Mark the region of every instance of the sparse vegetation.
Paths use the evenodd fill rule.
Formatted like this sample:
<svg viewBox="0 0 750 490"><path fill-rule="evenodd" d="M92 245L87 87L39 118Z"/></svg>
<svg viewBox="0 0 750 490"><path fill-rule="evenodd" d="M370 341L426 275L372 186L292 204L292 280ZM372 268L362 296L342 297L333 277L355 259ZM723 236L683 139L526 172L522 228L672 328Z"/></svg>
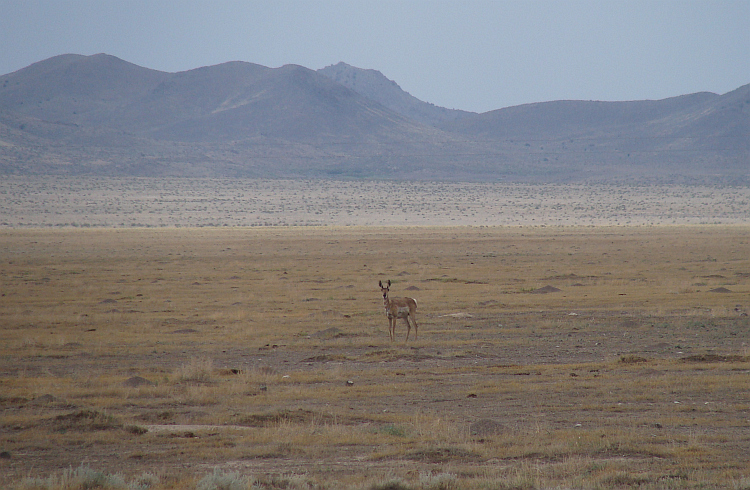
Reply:
<svg viewBox="0 0 750 490"><path fill-rule="evenodd" d="M246 490L249 486L249 479L240 475L238 471L226 472L216 467L212 473L202 478L198 483L196 490Z"/></svg>
<svg viewBox="0 0 750 490"><path fill-rule="evenodd" d="M86 229L108 227L131 228L273 226L448 226L462 225L483 226L631 226L725 224L746 224L750 211L750 186L697 185L537 184L299 180L169 179L13 176L0 179L0 228L50 227ZM432 280L448 282L468 280L441 274Z"/></svg>
<svg viewBox="0 0 750 490"><path fill-rule="evenodd" d="M743 226L681 226L677 227L477 228L324 228L8 229L0 231L0 313L3 337L0 356L0 486L35 489L120 488L500 489L535 488L745 488L750 474L750 398L750 324L747 300L750 289L750 228ZM397 342L390 343L377 280L391 279L393 294L407 293L419 300L420 340L405 345L403 325L397 326ZM545 295L532 292L553 285Z"/></svg>

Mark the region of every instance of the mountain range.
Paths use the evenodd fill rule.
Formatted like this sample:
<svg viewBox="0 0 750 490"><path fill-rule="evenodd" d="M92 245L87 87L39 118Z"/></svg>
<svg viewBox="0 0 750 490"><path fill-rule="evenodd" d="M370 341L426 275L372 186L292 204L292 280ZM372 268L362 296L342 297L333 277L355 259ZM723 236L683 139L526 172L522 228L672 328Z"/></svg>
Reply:
<svg viewBox="0 0 750 490"><path fill-rule="evenodd" d="M565 182L600 181L703 181L750 184L750 83L726 94L699 93L652 101L603 102L597 101L552 101L505 108L479 114L439 107L413 97L376 70L367 70L340 63L315 71L295 64L272 68L245 62L231 62L174 73L144 68L104 53L90 56L67 54L44 60L0 77L0 174L213 177L315 178Z"/></svg>

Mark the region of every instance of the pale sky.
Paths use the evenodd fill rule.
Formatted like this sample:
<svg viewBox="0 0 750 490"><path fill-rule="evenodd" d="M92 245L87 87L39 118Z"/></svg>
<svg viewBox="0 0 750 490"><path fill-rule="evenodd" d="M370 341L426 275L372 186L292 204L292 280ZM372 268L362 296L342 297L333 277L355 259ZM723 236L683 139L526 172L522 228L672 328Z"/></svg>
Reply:
<svg viewBox="0 0 750 490"><path fill-rule="evenodd" d="M726 93L750 82L750 0L689 1L619 0L555 0L473 1L404 0L400 1L319 0L211 1L185 0L0 0L0 75L65 52L88 55L105 52L144 67L173 72L240 59L274 68L291 63L315 69L342 61L358 67L377 69L417 98L444 107L481 112L526 103L566 99L589 100L628 100L657 99L703 91Z"/></svg>

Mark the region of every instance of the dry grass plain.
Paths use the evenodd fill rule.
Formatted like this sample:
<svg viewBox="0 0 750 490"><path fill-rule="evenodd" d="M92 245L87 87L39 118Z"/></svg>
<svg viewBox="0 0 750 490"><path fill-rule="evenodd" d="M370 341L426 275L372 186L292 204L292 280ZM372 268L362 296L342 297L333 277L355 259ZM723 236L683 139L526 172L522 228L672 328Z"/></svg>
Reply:
<svg viewBox="0 0 750 490"><path fill-rule="evenodd" d="M663 226L659 227L424 227L402 228L346 227L95 229L0 229L2 342L0 358L0 486L24 488L119 488L274 488L446 489L617 488L750 488L750 322L746 315L750 285L750 226ZM398 341L390 343L377 282L391 278L393 295L407 294L418 299L419 340L405 343L403 323L397 329Z"/></svg>
<svg viewBox="0 0 750 490"><path fill-rule="evenodd" d="M32 489L134 488L237 489L329 489L750 488L750 225L750 188L687 186L547 186L539 185L130 179L68 179L9 177L0 183L0 487ZM392 279L392 293L418 299L419 340L404 342L405 326L399 323L396 342L390 343L377 281Z"/></svg>

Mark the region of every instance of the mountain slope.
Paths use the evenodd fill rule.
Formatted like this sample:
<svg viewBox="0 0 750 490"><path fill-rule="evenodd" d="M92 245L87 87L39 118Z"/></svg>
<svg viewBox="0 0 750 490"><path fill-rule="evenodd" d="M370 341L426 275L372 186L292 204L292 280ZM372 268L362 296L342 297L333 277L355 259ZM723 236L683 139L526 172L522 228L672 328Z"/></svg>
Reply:
<svg viewBox="0 0 750 490"><path fill-rule="evenodd" d="M729 175L745 179L750 175L750 84L726 94L699 93L652 101L612 102L586 101L557 101L516 106L467 117L441 127L446 130L487 141L492 141L505 148L523 145L528 148L527 156L536 154L544 161L575 165L576 161L583 167L597 166L600 172L608 166L610 175L688 176Z"/></svg>
<svg viewBox="0 0 750 490"><path fill-rule="evenodd" d="M715 94L701 93L655 101L613 102L589 101L555 101L522 105L492 111L466 118L449 125L443 125L445 129L486 138L545 137L561 138L610 132L614 129L637 128L650 122L664 118L672 114L691 110L719 97Z"/></svg>
<svg viewBox="0 0 750 490"><path fill-rule="evenodd" d="M439 126L446 123L458 120L474 113L463 111L443 108L420 100L406 92L395 82L385 77L381 72L370 69L366 70L354 67L343 62L317 70L322 74L334 81L406 117L431 126Z"/></svg>
<svg viewBox="0 0 750 490"><path fill-rule="evenodd" d="M100 54L92 56L62 55L39 62L11 74L3 76L0 80L0 109L39 119L76 124L101 124L110 122L114 110L128 103L135 98L146 95L154 86L167 78L170 74L144 68L105 54Z"/></svg>
<svg viewBox="0 0 750 490"><path fill-rule="evenodd" d="M321 75L302 67L290 65L275 69L243 62L233 62L176 73L165 73L138 67L108 55L81 56L65 55L41 62L4 77L0 91L0 109L37 119L81 126L101 126L131 132L140 136L181 141L204 141L244 139L262 134L290 139L313 138L322 134L351 137L377 133L379 129L399 126L401 130L413 123Z"/></svg>
<svg viewBox="0 0 750 490"><path fill-rule="evenodd" d="M150 70L102 53L94 56L60 55L0 77L0 173L26 173L240 177L342 177L394 179L554 181L645 179L709 179L737 182L750 182L750 84L724 95L701 93L654 101L615 102L557 101L512 107L480 114L450 110L419 101L375 70L363 70L341 63L316 71L292 64L276 68L238 61L173 73Z"/></svg>
<svg viewBox="0 0 750 490"><path fill-rule="evenodd" d="M179 174L188 166L190 175L293 176L330 173L363 176L379 171L379 161L396 151L417 156L437 140L445 140L440 131L404 117L305 67L289 65L274 69L243 62L232 62L171 74L145 69L107 55L83 56L62 55L0 77L0 121L7 129L0 132L0 147L5 152L3 166L19 172L49 171L50 167L40 161L59 162L56 172L94 172L124 174ZM35 148L44 148L45 157L34 159Z"/></svg>

